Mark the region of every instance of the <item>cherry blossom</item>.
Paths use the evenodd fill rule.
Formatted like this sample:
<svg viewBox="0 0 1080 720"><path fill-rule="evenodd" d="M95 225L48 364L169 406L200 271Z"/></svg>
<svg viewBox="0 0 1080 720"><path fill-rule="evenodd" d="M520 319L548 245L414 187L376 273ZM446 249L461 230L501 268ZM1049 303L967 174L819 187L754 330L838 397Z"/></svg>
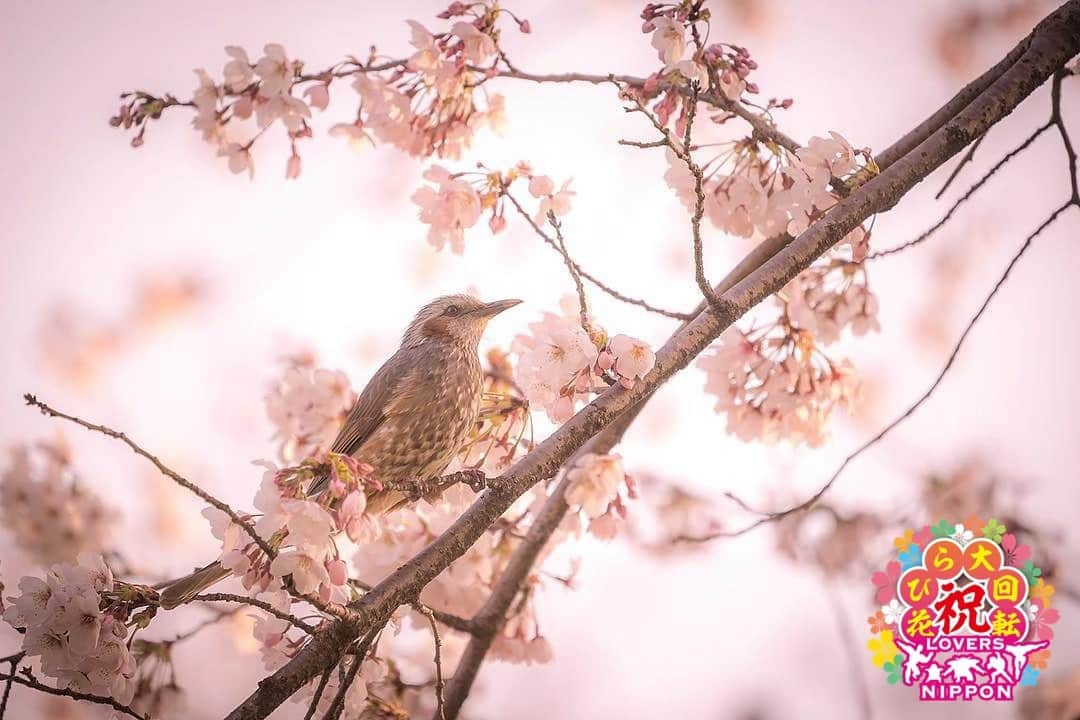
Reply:
<svg viewBox="0 0 1080 720"><path fill-rule="evenodd" d="M480 31L473 23L457 22L452 26L451 33L460 39L464 49L464 53L469 62L477 65L482 64L495 54L497 50L493 39L486 33Z"/></svg>
<svg viewBox="0 0 1080 720"><path fill-rule="evenodd" d="M225 46L225 53L232 58L224 67L223 72L225 86L231 91L238 92L246 88L254 79L253 67L245 50L237 46Z"/></svg>
<svg viewBox="0 0 1080 720"><path fill-rule="evenodd" d="M275 435L280 441L281 458L287 461L307 457L328 449L355 398L347 378L342 372L314 368L310 364L294 363L287 368L281 381L272 388L265 398L267 414L275 428Z"/></svg>
<svg viewBox="0 0 1080 720"><path fill-rule="evenodd" d="M101 552L109 545L116 513L106 508L97 496L79 482L71 465L69 448L60 440L48 443L40 443L34 447L18 446L11 450L11 463L0 476L0 522L18 547L30 555L34 561L43 564L74 559L79 553L88 551Z"/></svg>
<svg viewBox="0 0 1080 720"><path fill-rule="evenodd" d="M254 64L254 73L260 78L259 97L270 98L281 94L290 89L298 68L298 63L288 59L284 49L280 44L271 43L264 46L264 55Z"/></svg>
<svg viewBox="0 0 1080 720"><path fill-rule="evenodd" d="M625 478L621 457L615 454L603 455L588 453L581 457L567 473L569 484L565 493L567 503L573 508L579 509L590 518L597 518L604 514L624 484Z"/></svg>
<svg viewBox="0 0 1080 720"><path fill-rule="evenodd" d="M471 184L450 174L445 168L435 165L425 171L424 178L434 184L434 187L423 186L413 194L412 201L420 207L420 221L429 225L428 242L439 251L448 243L455 254L462 254L464 250L464 230L476 225L481 213L481 202L478 194Z"/></svg>
<svg viewBox="0 0 1080 720"><path fill-rule="evenodd" d="M322 585L330 585L330 576L323 562L299 550L291 550L277 555L270 564L269 570L271 575L276 578L282 579L286 576L290 576L298 592L305 594L313 593Z"/></svg>
<svg viewBox="0 0 1080 720"><path fill-rule="evenodd" d="M530 192L535 197L541 198L534 220L538 224L544 223L549 213L553 213L557 217L562 217L568 214L570 210L571 199L576 193L570 189L571 180L566 180L556 192L551 179L545 176L532 178L529 185Z"/></svg>
<svg viewBox="0 0 1080 720"><path fill-rule="evenodd" d="M99 554L82 553L75 564L57 564L49 570L44 580L30 576L21 578L18 584L21 595L9 598L10 604L3 613L4 622L24 631L22 648L28 656L38 658L44 674L56 679L58 687L110 697L123 704L130 703L135 693L136 662L128 647L126 617L119 607L114 610L106 598L115 589L112 573Z"/></svg>
<svg viewBox="0 0 1080 720"><path fill-rule="evenodd" d="M613 337L609 342L608 349L614 357L613 369L620 377L620 382L626 387L632 387L636 379L642 379L651 371L655 364L655 355L646 343L626 335L621 334Z"/></svg>
<svg viewBox="0 0 1080 720"><path fill-rule="evenodd" d="M654 30L652 36L651 44L657 51L659 59L666 65L670 66L682 60L687 48L687 44L683 24L668 16L660 16L651 21Z"/></svg>
<svg viewBox="0 0 1080 720"><path fill-rule="evenodd" d="M782 321L749 334L732 327L722 335L711 351L698 359L697 366L706 372L706 391L717 397L715 410L728 414L727 431L745 440L760 439L771 443L783 438L795 444L804 443L816 448L825 441L827 422L834 407L850 405L857 395L858 382L848 361L833 362L817 348L811 334L797 329Z"/></svg>
<svg viewBox="0 0 1080 720"><path fill-rule="evenodd" d="M588 396L594 382L592 367L600 353L586 332L571 320L547 312L541 322L529 324L530 335L519 335L513 343L519 358L516 370L518 382L530 402L544 408L555 422L565 421L573 413L575 402Z"/></svg>

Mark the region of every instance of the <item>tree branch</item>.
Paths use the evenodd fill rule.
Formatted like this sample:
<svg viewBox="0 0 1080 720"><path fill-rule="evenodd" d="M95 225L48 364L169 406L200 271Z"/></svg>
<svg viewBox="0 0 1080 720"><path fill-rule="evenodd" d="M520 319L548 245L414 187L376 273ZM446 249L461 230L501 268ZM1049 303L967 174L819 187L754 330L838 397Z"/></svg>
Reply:
<svg viewBox="0 0 1080 720"><path fill-rule="evenodd" d="M1038 128L1019 145L1004 156L960 197L937 222L917 237L900 245L871 253L866 259L871 260L896 254L926 241L950 220L957 209L974 195L982 186L1013 158L1025 150L1044 132L1055 123L1051 120Z"/></svg>
<svg viewBox="0 0 1080 720"><path fill-rule="evenodd" d="M697 313L689 314L665 309L651 304L643 300L626 295L607 285L585 270L568 255L555 239L546 233L533 219L512 193L504 191L505 196L538 236L563 257L568 266L572 265L577 274L610 296L622 302L639 307L650 312L674 319L685 320L693 319Z"/></svg>
<svg viewBox="0 0 1080 720"><path fill-rule="evenodd" d="M484 605L473 618L474 632L447 688L445 718L437 717L432 720L453 720L457 717L488 651L505 624L508 610L547 542L560 524L568 509L564 494L568 483L565 475L540 510L525 537L515 550ZM639 403L591 438L565 465L570 468L578 458L588 453L604 454L610 452L621 440L623 435L645 404Z"/></svg>
<svg viewBox="0 0 1080 720"><path fill-rule="evenodd" d="M276 552L256 531L250 522L239 515L228 505L167 466L157 457L144 449L122 432L114 430L106 426L91 423L78 417L61 412L38 400L34 395L28 393L23 395L26 404L36 407L46 416L67 420L92 431L100 433L123 442L136 454L148 460L164 475L227 515L234 523L243 528L256 544L269 558L276 557Z"/></svg>
<svg viewBox="0 0 1080 720"><path fill-rule="evenodd" d="M56 688L39 682L29 671L29 669L24 669L25 676L13 673L7 674L0 674L0 680L4 680L9 684L13 682L43 693L109 706L119 713L129 716L138 720L150 720L148 715L139 714L129 706L120 703L112 698L85 693L69 689Z"/></svg>
<svg viewBox="0 0 1080 720"><path fill-rule="evenodd" d="M735 531L717 531L704 536L693 537L683 536L675 538L675 542L704 542L715 539L741 536L765 524L778 521L788 516L810 508L820 500L832 487L849 464L880 441L888 434L914 414L916 410L930 398L948 373L966 339L1010 274L1013 268L1030 247L1035 238L1069 208L1077 204L1070 200L1055 211L1027 237L962 333L942 369L928 389L899 416L883 428L874 436L846 457L830 478L806 500L780 511L764 513L753 522Z"/></svg>
<svg viewBox="0 0 1080 720"><path fill-rule="evenodd" d="M304 621L290 614L281 611L264 601L251 597L227 593L203 593L193 597L191 601L214 602L228 602L248 605L264 611L311 635L315 634L316 628Z"/></svg>

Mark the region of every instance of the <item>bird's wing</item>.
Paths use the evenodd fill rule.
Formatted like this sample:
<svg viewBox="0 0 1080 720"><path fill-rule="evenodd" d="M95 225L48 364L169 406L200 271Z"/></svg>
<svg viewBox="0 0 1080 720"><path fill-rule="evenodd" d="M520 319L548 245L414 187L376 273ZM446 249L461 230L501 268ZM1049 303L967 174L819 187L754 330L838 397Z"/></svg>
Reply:
<svg viewBox="0 0 1080 720"><path fill-rule="evenodd" d="M383 364L373 376L361 393L345 421L331 448L332 452L350 455L356 452L371 435L386 419L390 408L402 387L408 387L408 376L414 371L416 364L406 349L402 348Z"/></svg>

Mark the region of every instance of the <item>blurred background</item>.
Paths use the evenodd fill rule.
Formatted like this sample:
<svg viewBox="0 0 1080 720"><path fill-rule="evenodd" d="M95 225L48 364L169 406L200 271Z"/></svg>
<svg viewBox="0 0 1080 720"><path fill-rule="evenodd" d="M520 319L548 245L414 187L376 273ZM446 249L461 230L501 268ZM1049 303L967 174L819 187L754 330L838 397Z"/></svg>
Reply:
<svg viewBox="0 0 1080 720"><path fill-rule="evenodd" d="M265 42L277 42L315 69L375 44L392 57L409 53L406 17L432 25L444 2L346 2L123 3L10 3L0 30L0 56L9 93L0 136L4 173L0 205L0 442L7 446L65 437L81 482L119 514L112 539L134 566L176 576L217 551L197 502L117 444L46 420L22 404L25 391L70 412L123 430L234 506L248 504L261 474L250 461L275 455L263 399L289 357L311 352L323 367L343 370L358 389L394 347L417 306L444 292L475 290L484 298L521 297L526 304L493 322L484 346L502 346L573 290L560 259L515 219L501 236L476 228L461 257L431 249L410 199L427 164L385 147L358 154L324 133L333 122L350 121L348 103L316 115L300 179L285 181L286 140L270 135L255 151L255 181L232 174L178 112L153 125L139 150L107 123L122 89L189 95L197 66L219 74L225 45L241 45L256 57ZM767 526L739 539L685 547L656 541L655 524L673 489L692 496L693 511L735 528L747 518L721 495L729 490L756 507L781 507L817 488L845 456L929 386L959 334L1020 243L1068 194L1061 139L1049 131L988 184L930 243L869 266L882 331L840 345L864 379L864 400L853 415L833 414L831 442L819 450L744 443L727 434L698 369L688 370L666 385L618 450L644 489L629 530L610 543L585 540L573 590L551 582L536 604L555 659L540 667L487 663L466 713L473 718L587 718L673 716L704 718L861 717L864 691L875 718L1018 717L1022 704L920 705L913 690L888 685L868 660L866 617L876 610L868 577L888 556L898 526L951 498L966 512L1017 518L1044 534L1059 587L1080 586L1076 494L1080 408L1077 212L1071 212L1038 239L971 337L941 389L911 420L847 470L827 500L841 514L877 517L852 537L822 529ZM748 46L763 95L795 98L780 126L798 140L838 130L857 147L882 150L1003 56L1055 3L936 0L920 2L713 0L713 38ZM563 227L576 260L625 291L677 309L696 304L685 212L663 180L663 155L616 145L616 139L648 137L642 118L625 114L610 88L493 81L506 100L508 121L502 135L483 132L455 169L526 162L559 181L572 177L577 196ZM506 31L503 41L517 66L532 72L650 73L657 63L634 2L609 0L569 3L523 0L508 6L532 24L532 35ZM888 248L919 235L980 173L1049 117L1049 87L1044 87L990 133L959 181L939 202L933 198L956 159L874 223L872 248ZM180 683L200 691L187 717L215 718L235 705L264 673L245 626L204 633L176 653ZM1059 591L1061 618L1044 678L1080 708L1080 607ZM675 325L591 293L595 315L604 327L661 344ZM15 689L15 718L85 717L88 709ZM707 264L715 278L737 261L750 245L708 229ZM0 531L0 575L8 586L37 567ZM804 530L833 541L832 554L785 552L786 539ZM1064 114L1074 127L1080 108L1076 84L1066 85ZM1035 715L1040 689L1028 691L1027 717L1066 718L1067 714ZM4 624L0 655L16 649L19 638ZM163 618L161 633L191 623Z"/></svg>

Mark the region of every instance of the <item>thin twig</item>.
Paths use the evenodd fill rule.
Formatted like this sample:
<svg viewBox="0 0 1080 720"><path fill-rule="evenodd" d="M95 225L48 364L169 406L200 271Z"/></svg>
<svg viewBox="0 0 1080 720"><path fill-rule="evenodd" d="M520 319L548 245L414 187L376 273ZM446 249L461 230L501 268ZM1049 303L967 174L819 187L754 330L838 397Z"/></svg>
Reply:
<svg viewBox="0 0 1080 720"><path fill-rule="evenodd" d="M592 338L593 332L585 291L580 275L568 252L562 231L561 224L553 211L548 211L547 218L549 223L555 231L556 238L567 269L575 285L579 306L580 324L585 333Z"/></svg>
<svg viewBox="0 0 1080 720"><path fill-rule="evenodd" d="M87 429L121 441L137 454L148 460L164 475L224 513L235 523L244 529L262 551L270 558L275 558L276 552L255 530L253 525L234 511L231 507L167 466L158 458L133 441L124 433L102 425L92 423L75 416L58 411L38 399L28 392L23 396L27 404L36 407L45 415L70 421Z"/></svg>
<svg viewBox="0 0 1080 720"><path fill-rule="evenodd" d="M669 310L651 304L643 300L622 293L607 285L585 270L571 258L570 261L579 275L605 293L621 302L639 307L649 312L675 319L686 321L693 319L697 315ZM566 260L567 256L563 254L558 242L542 229L528 213L512 193L504 192L505 197L510 201L520 215L524 218L535 233Z"/></svg>
<svg viewBox="0 0 1080 720"><path fill-rule="evenodd" d="M971 146L951 173L939 191L935 194L934 199L939 200L959 175L963 168L969 163L973 161L974 155L977 150L988 135L984 134L977 139Z"/></svg>
<svg viewBox="0 0 1080 720"><path fill-rule="evenodd" d="M1053 125L1053 121L1049 121L1038 128L1019 145L1005 155L961 196L937 222L914 239L897 246L871 253L866 259L871 260L896 254L926 241L948 222L959 207L967 201L992 177L1013 158L1028 148L1039 136Z"/></svg>
<svg viewBox="0 0 1080 720"><path fill-rule="evenodd" d="M725 314L731 310L709 282L704 269L703 246L701 224L705 209L704 176L702 169L694 160L692 154L692 129L696 114L700 90L697 82L693 80L687 111L687 119L681 144L673 138L670 131L637 97L625 96L635 104L626 110L643 114L662 137L655 144L626 142L636 147L667 147L684 163L694 179L695 202L691 220L693 253L695 270L695 280L700 291L710 309L719 314Z"/></svg>
<svg viewBox="0 0 1080 720"><path fill-rule="evenodd" d="M353 662L348 671L342 679L337 692L322 720L338 720L343 710L345 698L349 688L355 680L367 655L376 635L382 630L381 626L370 630L359 643L353 655Z"/></svg>
<svg viewBox="0 0 1080 720"><path fill-rule="evenodd" d="M267 602L246 596L227 593L205 593L193 596L192 601L213 602L230 602L253 606L291 624L309 634L314 634L316 629L308 623L290 614L277 609Z"/></svg>
<svg viewBox="0 0 1080 720"><path fill-rule="evenodd" d="M417 612L423 614L432 613L439 622L452 629L469 634L473 634L477 630L472 620L437 609L419 602L415 602L411 604ZM371 585L357 579L349 578L348 583L352 586L366 592L372 589Z"/></svg>
<svg viewBox="0 0 1080 720"><path fill-rule="evenodd" d="M111 707L118 712L140 720L150 720L149 715L140 714L129 706L122 704L110 697L95 695L68 689L57 688L41 683L31 674L28 669L24 669L25 676L12 673L0 675L0 679L9 683L13 682L44 693L93 703Z"/></svg>
<svg viewBox="0 0 1080 720"><path fill-rule="evenodd" d="M236 615L243 608L238 607L228 610L216 611L215 615L204 620L190 629L177 635L171 639L157 642L167 645L173 645L189 639L195 636L204 629L208 628Z"/></svg>
<svg viewBox="0 0 1080 720"><path fill-rule="evenodd" d="M432 633L434 646L434 656L433 660L435 667L435 689L437 705L436 714L437 720L446 720L444 692L446 682L444 681L441 657L441 641L437 626L436 619L430 609L420 611L428 618Z"/></svg>
<svg viewBox="0 0 1080 720"><path fill-rule="evenodd" d="M1054 75L1051 88L1051 122L1057 126L1067 156L1070 179L1071 191L1070 202L1080 205L1080 188L1077 169L1077 155L1064 122L1061 110L1061 88L1062 80L1072 73L1064 69L1060 69Z"/></svg>
<svg viewBox="0 0 1080 720"><path fill-rule="evenodd" d="M304 720L312 720L317 709L318 704L324 692L335 666L334 664L330 664L326 668L321 677L307 711L304 716Z"/></svg>
<svg viewBox="0 0 1080 720"><path fill-rule="evenodd" d="M18 664L25 655L25 652L18 652L4 659L10 664L9 675L5 682L2 698L0 698L0 720L4 719L14 679Z"/></svg>
<svg viewBox="0 0 1080 720"><path fill-rule="evenodd" d="M804 501L783 510L768 513L742 528L732 531L717 531L704 536L678 536L673 542L705 542L715 539L741 536L765 524L778 521L788 516L810 508L828 492L849 464L880 441L893 430L905 421L930 398L947 375L967 338L1009 276L1013 268L1030 247L1033 241L1065 211L1076 204L1070 200L1056 210L1026 238L958 339L944 366L928 389L900 415L882 429L874 436L846 457L834 473L820 488Z"/></svg>

